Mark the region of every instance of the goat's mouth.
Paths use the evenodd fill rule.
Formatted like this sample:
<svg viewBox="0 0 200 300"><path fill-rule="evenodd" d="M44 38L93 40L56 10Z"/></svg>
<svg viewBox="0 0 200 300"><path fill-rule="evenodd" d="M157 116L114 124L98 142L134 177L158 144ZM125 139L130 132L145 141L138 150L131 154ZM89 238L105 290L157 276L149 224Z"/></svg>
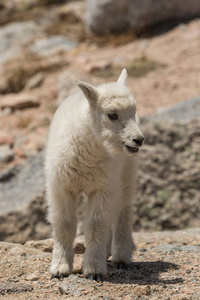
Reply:
<svg viewBox="0 0 200 300"><path fill-rule="evenodd" d="M126 149L131 153L137 153L139 150L139 148L135 147L130 147L132 146L125 145Z"/></svg>

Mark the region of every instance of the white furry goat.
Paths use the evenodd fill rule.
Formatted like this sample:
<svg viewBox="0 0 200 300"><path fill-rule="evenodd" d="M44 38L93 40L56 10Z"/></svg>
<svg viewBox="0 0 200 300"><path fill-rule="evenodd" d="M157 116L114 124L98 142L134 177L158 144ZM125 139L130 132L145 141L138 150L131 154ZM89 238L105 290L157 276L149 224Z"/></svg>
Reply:
<svg viewBox="0 0 200 300"><path fill-rule="evenodd" d="M96 87L81 81L76 82L82 92L71 96L63 102L55 113L51 126L47 148L46 169L47 184L46 183L49 212L49 220L53 226L54 246L50 271L53 277L62 277L67 276L72 272L73 260L73 243L76 233L76 200L79 194L84 191L88 198L87 209L84 231L86 242L86 250L84 256L83 273L86 277L100 281L106 272L106 261L111 246L112 259L117 268L124 268L130 261L133 248L132 233L132 200L134 196L134 192L136 169L136 161L134 157L143 143L144 138L137 124L136 109L136 104L126 85L127 72L124 68L117 82L109 83Z"/></svg>

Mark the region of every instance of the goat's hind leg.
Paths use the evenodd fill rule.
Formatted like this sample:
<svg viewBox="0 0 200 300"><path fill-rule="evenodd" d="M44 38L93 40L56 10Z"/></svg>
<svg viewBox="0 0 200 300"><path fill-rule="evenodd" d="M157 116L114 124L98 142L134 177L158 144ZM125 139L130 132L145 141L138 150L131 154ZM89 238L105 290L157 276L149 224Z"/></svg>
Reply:
<svg viewBox="0 0 200 300"><path fill-rule="evenodd" d="M54 248L52 254L52 258L50 270L51 278L62 278L68 276L72 272L74 252L73 249L73 243L76 233L76 199L69 192L64 189L62 185L58 185L55 189L51 189L49 193L49 219L51 223L53 228Z"/></svg>

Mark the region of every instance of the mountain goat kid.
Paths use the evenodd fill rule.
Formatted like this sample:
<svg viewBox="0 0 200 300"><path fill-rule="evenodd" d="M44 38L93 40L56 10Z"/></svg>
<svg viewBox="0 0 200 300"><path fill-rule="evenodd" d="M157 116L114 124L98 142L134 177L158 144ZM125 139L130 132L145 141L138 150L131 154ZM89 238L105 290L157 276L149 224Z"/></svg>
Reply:
<svg viewBox="0 0 200 300"><path fill-rule="evenodd" d="M144 137L137 124L136 104L126 85L127 72L124 68L117 81L95 87L85 82L77 81L78 86L82 91L64 100L57 110L51 124L47 148L46 163L46 183L48 207L48 217L53 229L54 245L50 270L52 277L62 278L69 275L72 271L73 263L73 243L76 233L76 199L83 191L88 198L84 231L86 243L86 250L84 255L83 272L85 277L99 281L103 280L103 276L106 272L106 260L111 247L112 259L116 268L125 268L130 261L134 244L132 240L132 200L134 196L134 191L136 172L136 160L135 155L143 143Z"/></svg>

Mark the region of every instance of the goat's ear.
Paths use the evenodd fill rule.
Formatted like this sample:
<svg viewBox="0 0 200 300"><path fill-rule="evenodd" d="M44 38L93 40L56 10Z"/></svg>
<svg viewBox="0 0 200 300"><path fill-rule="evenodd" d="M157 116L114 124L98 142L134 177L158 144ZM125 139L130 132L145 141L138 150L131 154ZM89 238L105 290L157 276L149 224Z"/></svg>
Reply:
<svg viewBox="0 0 200 300"><path fill-rule="evenodd" d="M123 69L117 81L119 83L126 85L127 74L127 70L125 69Z"/></svg>
<svg viewBox="0 0 200 300"><path fill-rule="evenodd" d="M77 84L80 89L81 89L85 96L91 104L95 104L97 102L98 98L98 93L96 89L96 88L89 84L85 82L81 81L77 80L79 81L76 81Z"/></svg>

